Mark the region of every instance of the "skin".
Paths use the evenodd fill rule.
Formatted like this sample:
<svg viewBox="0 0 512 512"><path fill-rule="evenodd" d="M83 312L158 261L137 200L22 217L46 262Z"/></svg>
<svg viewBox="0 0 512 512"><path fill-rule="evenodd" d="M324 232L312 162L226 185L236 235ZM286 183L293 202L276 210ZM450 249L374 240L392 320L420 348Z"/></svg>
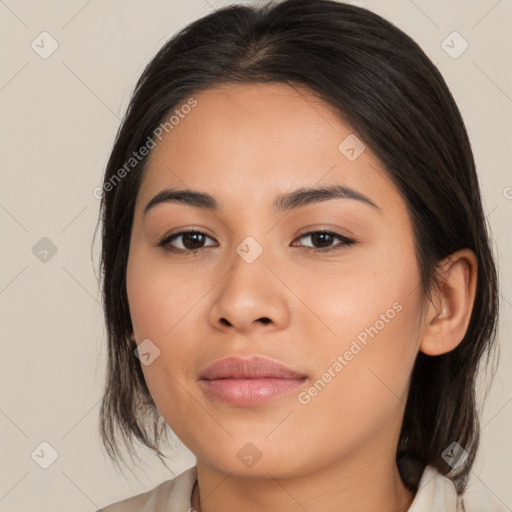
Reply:
<svg viewBox="0 0 512 512"><path fill-rule="evenodd" d="M152 397L169 426L197 457L199 500L196 493L192 504L204 512L340 510L385 512L408 510L414 496L402 483L394 460L414 360L419 350L435 355L452 349L461 341L468 324L475 292L476 262L472 252L464 249L440 264L445 285L430 304L422 292L411 224L404 200L368 146L355 161L349 161L337 147L352 131L328 106L311 94L283 84L227 85L195 94L197 105L164 137L151 154L137 199L127 271L127 289L136 343L148 338L161 350L160 356L143 370ZM259 354L281 362L309 377L300 389L254 408L230 406L206 395L198 381L201 370L224 356ZM347 186L372 199L377 208L353 199L330 199L278 214L271 206L277 196L300 188L335 184ZM306 405L298 400L299 393L308 390L350 347L357 335L377 322L396 303L402 308ZM161 203L143 214L146 204L165 188L194 189L214 196L222 207L214 212L179 203ZM207 233L202 250L177 255L157 245L165 236L196 228ZM316 253L306 250L316 242L305 233L326 228L357 241L347 246L334 236L330 252ZM248 235L254 238L264 251L249 264L235 250ZM248 443L254 444L262 457L253 467L246 467L236 455ZM184 238L178 236L171 244L183 249Z"/></svg>

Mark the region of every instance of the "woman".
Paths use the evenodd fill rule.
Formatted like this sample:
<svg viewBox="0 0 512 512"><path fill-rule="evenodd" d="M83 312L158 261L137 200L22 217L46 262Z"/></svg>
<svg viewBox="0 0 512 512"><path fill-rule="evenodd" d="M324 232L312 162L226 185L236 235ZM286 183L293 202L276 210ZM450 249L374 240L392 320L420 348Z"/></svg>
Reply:
<svg viewBox="0 0 512 512"><path fill-rule="evenodd" d="M229 510L472 511L500 510L489 498L464 494L479 440L474 383L479 360L489 354L495 340L498 305L497 281L470 144L459 111L442 77L420 48L400 30L368 10L325 0L289 0L257 8L231 5L188 25L162 48L140 78L108 162L102 196L102 270L109 353L108 379L102 409L102 433L108 452L117 461L123 441L131 450L134 439L162 456L159 443L169 427L197 457L197 466L143 494L107 507L105 511Z"/></svg>

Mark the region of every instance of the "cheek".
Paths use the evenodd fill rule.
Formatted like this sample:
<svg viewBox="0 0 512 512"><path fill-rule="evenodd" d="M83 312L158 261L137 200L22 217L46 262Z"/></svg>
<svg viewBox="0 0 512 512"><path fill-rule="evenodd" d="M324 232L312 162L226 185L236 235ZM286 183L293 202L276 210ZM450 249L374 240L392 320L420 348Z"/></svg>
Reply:
<svg viewBox="0 0 512 512"><path fill-rule="evenodd" d="M208 280L203 269L198 270L198 266L194 264L194 273L186 268L173 267L163 255L148 254L147 250L134 248L129 257L127 271L127 291L131 317L137 341L147 338L153 339L157 345L170 337L187 323L187 317L198 305L208 288Z"/></svg>
<svg viewBox="0 0 512 512"><path fill-rule="evenodd" d="M194 366L200 354L196 345L194 336L199 321L198 316L202 315L204 310L201 301L211 287L211 272L194 265L194 272L182 268L178 271L165 256L155 254L154 249L134 247L130 254L127 270L127 293L135 338L138 344L148 338L159 349L159 356L150 366L141 366L148 386L157 406L162 410L185 412L192 402L182 383L187 380L195 379Z"/></svg>
<svg viewBox="0 0 512 512"><path fill-rule="evenodd" d="M387 256L384 249L371 248L345 260L328 265L323 264L307 270L298 269L295 276L290 275L289 280L308 309L316 314L317 320L313 326L325 334L325 340L331 340L336 345L336 340L342 342L377 324L377 331L399 330L396 334L403 332L406 339L418 326L417 320L420 314L421 296L419 271L412 248L407 247L390 252Z"/></svg>
<svg viewBox="0 0 512 512"><path fill-rule="evenodd" d="M149 365L142 365L143 374L152 397L157 407L178 436L184 441L188 441L186 418L193 417L198 413L194 408L195 400L191 399L190 391L184 383L193 373L194 350L191 344L184 341L191 338L186 333L188 316L193 310L202 294L198 287L196 280L192 281L189 273L183 272L174 272L158 258L144 250L135 247L129 257L127 271L127 292L135 338L138 344L148 338L159 350L159 356Z"/></svg>
<svg viewBox="0 0 512 512"><path fill-rule="evenodd" d="M319 343L310 349L310 359L315 362L316 378L321 378L330 369L336 376L325 397L325 404L342 396L356 408L380 401L387 395L393 401L407 392L409 378L419 346L421 307L423 298L419 284L419 271L412 247L408 245L392 251L386 257L386 251L374 251L375 256L356 258L348 266L331 267L329 272L312 274L302 281L299 296L308 298L307 305L321 320L308 325L307 339L318 339ZM332 368L341 355L343 369L338 365Z"/></svg>
<svg viewBox="0 0 512 512"><path fill-rule="evenodd" d="M311 380L311 386L299 398L304 416L304 422L308 424L308 431L315 432L324 439L327 446L339 446L339 454L349 446L363 446L382 434L385 425L396 425L390 429L398 428L407 398L410 376L418 350L418 340L419 326L418 317L421 298L419 291L412 293L406 283L396 280L393 287L379 285L380 294L372 286L370 290L345 288L344 294L339 290L321 299L326 303L331 299L338 300L338 307L326 306L323 319L335 329L335 335L323 335L315 348L310 349L307 359L314 362L315 372ZM325 425L336 425L336 429L329 428Z"/></svg>

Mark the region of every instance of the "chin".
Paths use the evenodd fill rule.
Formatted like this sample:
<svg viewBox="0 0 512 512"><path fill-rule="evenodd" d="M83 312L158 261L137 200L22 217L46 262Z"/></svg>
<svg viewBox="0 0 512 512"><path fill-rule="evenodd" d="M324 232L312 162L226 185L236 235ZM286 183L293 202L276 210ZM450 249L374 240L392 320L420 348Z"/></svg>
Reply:
<svg viewBox="0 0 512 512"><path fill-rule="evenodd" d="M278 478L297 477L306 472L306 468L311 468L306 454L300 452L293 446L283 446L283 443L265 439L252 441L246 436L244 440L231 439L224 445L216 444L216 450L212 451L212 444L193 453L203 453L202 457L196 456L198 460L222 473L241 478L268 478L273 477Z"/></svg>

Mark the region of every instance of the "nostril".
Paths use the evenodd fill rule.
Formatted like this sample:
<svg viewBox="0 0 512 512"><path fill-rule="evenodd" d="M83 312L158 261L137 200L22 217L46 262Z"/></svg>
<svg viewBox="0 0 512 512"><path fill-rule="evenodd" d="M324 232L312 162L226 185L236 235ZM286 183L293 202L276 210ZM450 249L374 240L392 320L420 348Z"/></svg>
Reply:
<svg viewBox="0 0 512 512"><path fill-rule="evenodd" d="M256 320L265 324L271 323L271 319L270 319L267 317L262 317ZM234 324L231 324L228 320L224 318L220 318L220 321L223 325L227 326L231 326Z"/></svg>

